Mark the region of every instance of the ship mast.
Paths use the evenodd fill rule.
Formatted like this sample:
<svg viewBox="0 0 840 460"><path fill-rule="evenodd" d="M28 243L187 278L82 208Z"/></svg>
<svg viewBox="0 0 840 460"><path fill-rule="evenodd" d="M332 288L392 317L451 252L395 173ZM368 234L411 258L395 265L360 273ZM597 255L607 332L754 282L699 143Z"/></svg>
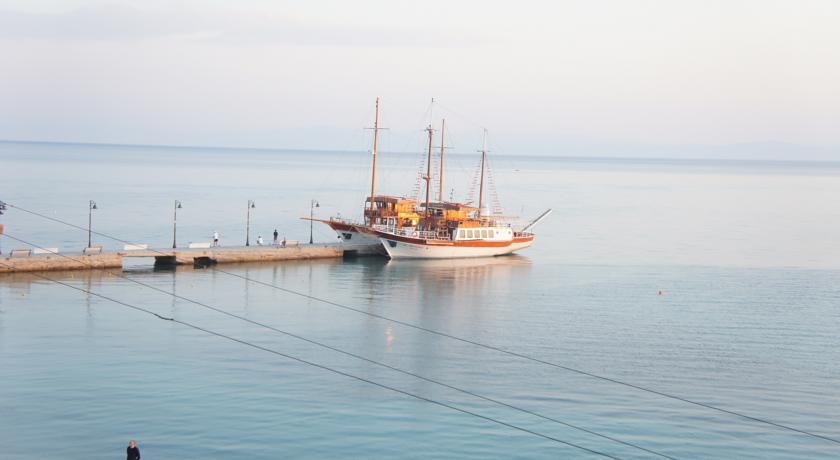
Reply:
<svg viewBox="0 0 840 460"><path fill-rule="evenodd" d="M445 148L444 146L445 124L445 119L442 119L442 123L440 145L440 154L439 177L439 186L438 201L443 203L444 179L444 152Z"/></svg>
<svg viewBox="0 0 840 460"><path fill-rule="evenodd" d="M486 156L487 130L484 128L483 145L481 152L481 170L480 175L479 198L479 202L478 213L479 219L481 218L483 209L483 198L484 180L484 176Z"/></svg>
<svg viewBox="0 0 840 460"><path fill-rule="evenodd" d="M372 168L370 202L370 211L371 209L370 217L368 221L368 226L373 226L374 218L374 208L375 186L376 169L377 149L379 125L379 97L376 97L376 103L375 120L373 130Z"/></svg>
<svg viewBox="0 0 840 460"><path fill-rule="evenodd" d="M433 129L431 124L427 127L428 137L429 137L428 142L427 167L427 171L424 178L426 182L425 214L428 219L430 214L429 210L430 198L431 170L431 157L433 137Z"/></svg>

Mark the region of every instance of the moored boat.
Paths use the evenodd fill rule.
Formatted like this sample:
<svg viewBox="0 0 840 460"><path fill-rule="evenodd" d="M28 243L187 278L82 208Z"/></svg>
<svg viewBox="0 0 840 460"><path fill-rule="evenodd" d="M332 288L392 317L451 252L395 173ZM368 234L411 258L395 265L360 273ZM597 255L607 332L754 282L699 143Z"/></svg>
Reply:
<svg viewBox="0 0 840 460"><path fill-rule="evenodd" d="M337 217L332 217L328 219L312 219L327 225L337 233L342 242L380 245L379 237L360 230L373 226L380 226L385 227L405 224L410 225L416 225L419 220L419 216L416 212L416 200L400 197L384 195L376 195L373 200L373 206L369 206L370 197L365 199L364 223L354 222ZM383 247L381 253L386 254Z"/></svg>
<svg viewBox="0 0 840 460"><path fill-rule="evenodd" d="M487 213L484 208L485 168L487 151L486 146L486 131L481 155L478 203L477 207L442 200L443 183L443 139L441 139L440 176L441 180L437 202L431 202L431 163L433 130L430 125L427 130L429 136L426 174L422 176L426 183L426 194L425 203L416 221L390 221L357 228L360 233L378 237L390 258L425 258L436 259L486 257L504 255L529 247L534 241L534 234L529 230L552 211L545 212L520 231L515 231L511 225L502 221L498 216Z"/></svg>
<svg viewBox="0 0 840 460"><path fill-rule="evenodd" d="M379 123L380 98L376 98L375 115L373 130L372 166L371 189L370 194L364 201L363 222L355 222L338 217L331 217L327 219L311 219L324 223L337 233L342 242L376 245L380 248L382 255L386 254L377 237L359 230L359 228L367 228L376 225L397 225L407 221L416 224L419 218L415 211L417 202L409 198L375 194L377 150L378 146Z"/></svg>
<svg viewBox="0 0 840 460"><path fill-rule="evenodd" d="M371 227L357 227L358 232L379 238L385 251L390 258L432 258L436 259L485 257L505 255L529 247L534 241L534 234L528 230L549 214L551 210L546 211L523 230L516 231L510 225L493 221L470 217L471 213L476 212L477 208L450 203L435 203L430 205L430 210L447 210L446 219L437 220L437 225L431 224L432 219L421 219L420 225L413 227L402 227L379 225Z"/></svg>
<svg viewBox="0 0 840 460"><path fill-rule="evenodd" d="M335 230L343 241L352 241L364 243L381 243L382 250L391 258L426 258L435 259L484 257L504 255L529 247L534 241L535 236L529 230L550 213L550 209L522 229L516 230L496 212L488 213L484 205L486 166L486 134L481 152L480 173L478 181L478 207L469 204L443 201L444 179L444 145L443 138L445 119L442 123L438 177L440 181L436 203L431 201L433 128L428 126L428 148L425 174L420 176L426 183L425 202L421 203L417 199L375 194L377 145L379 126L379 101L377 97L372 156L371 194L365 201L363 222L355 223L340 219L320 220Z"/></svg>

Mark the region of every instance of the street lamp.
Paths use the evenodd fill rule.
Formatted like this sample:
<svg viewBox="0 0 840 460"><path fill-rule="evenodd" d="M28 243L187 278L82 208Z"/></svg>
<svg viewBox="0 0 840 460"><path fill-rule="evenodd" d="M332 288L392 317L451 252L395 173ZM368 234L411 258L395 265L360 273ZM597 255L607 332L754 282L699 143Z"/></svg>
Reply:
<svg viewBox="0 0 840 460"><path fill-rule="evenodd" d="M0 215L3 215L3 211L4 211L7 209L6 204L5 202L1 201L0 202ZM2 235L3 231L3 226L4 225L0 224L0 235ZM2 254L2 249L0 246L0 254Z"/></svg>
<svg viewBox="0 0 840 460"><path fill-rule="evenodd" d="M317 200L313 199L311 200L310 217L310 244L313 244L313 228L314 208L320 207L319 203Z"/></svg>
<svg viewBox="0 0 840 460"><path fill-rule="evenodd" d="M182 208L181 202L179 200L175 200L174 203L173 227L173 244L172 248L175 249L176 247L176 243L177 221L177 210Z"/></svg>
<svg viewBox="0 0 840 460"><path fill-rule="evenodd" d="M248 200L247 212L246 229L246 241L245 246L249 246L250 223L250 209L256 208L255 207L255 202L252 200Z"/></svg>
<svg viewBox="0 0 840 460"><path fill-rule="evenodd" d="M94 210L98 209L97 205L94 200L89 200L89 220L88 237L89 235L88 242L88 248L92 247L91 246L92 222L92 210Z"/></svg>

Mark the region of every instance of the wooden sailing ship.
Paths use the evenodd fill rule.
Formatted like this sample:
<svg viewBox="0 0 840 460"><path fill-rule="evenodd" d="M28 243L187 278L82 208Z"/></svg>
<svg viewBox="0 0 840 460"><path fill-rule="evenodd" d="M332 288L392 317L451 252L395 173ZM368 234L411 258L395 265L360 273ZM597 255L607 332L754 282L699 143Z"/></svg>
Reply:
<svg viewBox="0 0 840 460"><path fill-rule="evenodd" d="M426 172L422 177L425 182L425 201L421 203L415 199L385 195L376 195L376 161L379 125L379 101L377 97L374 127L373 154L370 196L365 199L364 222L354 223L338 219L323 220L345 241L369 243L379 242L384 252L391 258L430 258L439 259L495 256L509 254L528 247L533 244L535 236L530 230L552 211L547 210L522 229L515 230L510 224L485 211L485 182L487 153L486 144L486 130L481 155L478 200L478 206L443 200L444 180L444 143L445 121L442 122L438 196L436 201L431 201L433 130L430 124L427 129L428 141Z"/></svg>
<svg viewBox="0 0 840 460"><path fill-rule="evenodd" d="M359 230L377 225L388 225L398 221L402 222L411 221L416 225L420 217L416 212L417 201L403 197L375 194L378 139L380 128L379 123L380 101L377 97L373 132L371 194L364 201L363 222L356 222L338 217L331 217L327 219L314 219L327 225L334 231L343 242L374 245L378 247L383 255L387 254L382 247L378 237Z"/></svg>

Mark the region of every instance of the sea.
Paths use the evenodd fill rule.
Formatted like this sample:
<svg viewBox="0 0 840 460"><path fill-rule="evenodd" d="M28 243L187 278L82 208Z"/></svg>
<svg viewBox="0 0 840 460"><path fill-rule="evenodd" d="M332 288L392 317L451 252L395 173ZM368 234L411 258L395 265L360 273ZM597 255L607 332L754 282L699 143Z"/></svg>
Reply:
<svg viewBox="0 0 840 460"><path fill-rule="evenodd" d="M554 211L534 228L536 243L517 255L485 259L432 261L372 257L163 269L142 258L116 270L0 275L0 458L7 460L53 458L120 459L130 439L135 439L144 459L414 458L517 459L595 458L764 459L840 459L840 163L490 155L494 189L486 195L492 208L522 226L548 208ZM301 218L360 217L370 182L370 153L0 142L0 199L9 205L0 219L7 235L66 253L79 252L90 240L106 250L121 249L126 242L171 248L178 199L176 245L209 241L215 230L224 246L271 239L275 228L288 241L338 243L330 228ZM421 154L380 152L376 193L425 197ZM475 201L476 154L448 155L443 197ZM3 235L0 240L2 254L28 246Z"/></svg>

